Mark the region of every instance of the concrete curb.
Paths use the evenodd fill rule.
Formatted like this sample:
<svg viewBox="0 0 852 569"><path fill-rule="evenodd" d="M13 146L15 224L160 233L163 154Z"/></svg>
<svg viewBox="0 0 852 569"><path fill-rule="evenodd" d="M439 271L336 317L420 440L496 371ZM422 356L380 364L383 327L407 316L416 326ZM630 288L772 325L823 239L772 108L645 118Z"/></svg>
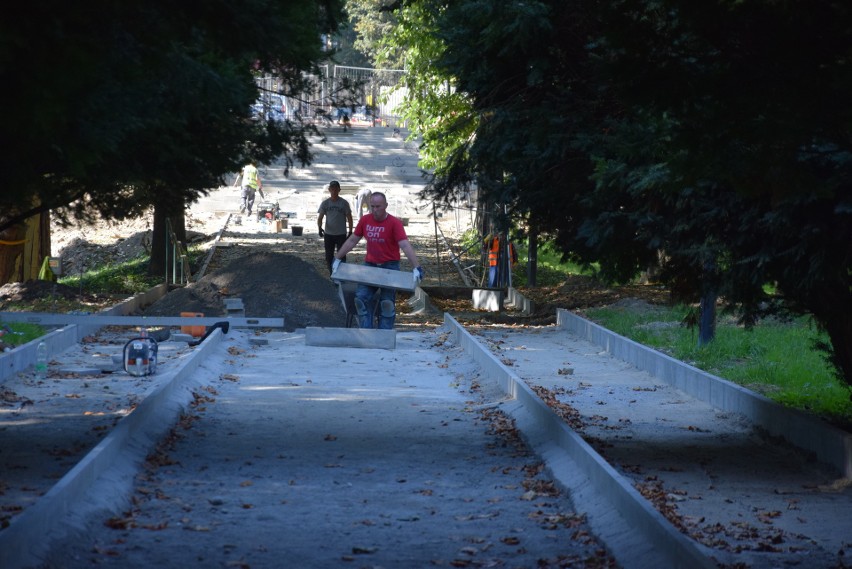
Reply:
<svg viewBox="0 0 852 569"><path fill-rule="evenodd" d="M623 567L711 568L716 567L699 546L678 531L634 489L630 482L617 472L533 392L519 377L507 368L456 321L448 313L443 317L454 341L482 367L484 375L495 381L515 401L502 406L516 421L518 427L529 443L546 462L554 478L570 490L570 498L580 511L585 511L588 522Z"/></svg>
<svg viewBox="0 0 852 569"><path fill-rule="evenodd" d="M412 308L412 313L415 314L436 314L440 313L431 301L428 294L419 286L417 286L412 296L406 301Z"/></svg>
<svg viewBox="0 0 852 569"><path fill-rule="evenodd" d="M39 555L49 548L51 539L68 530L68 519L82 518L83 513L103 505L98 503L109 498L102 496L92 496L90 490L100 477L118 478L119 483L129 488L136 470L135 465L145 457L153 443L171 428L182 409L192 400L189 379L204 357L220 343L224 334L217 328L199 347L188 355L185 361L128 415L122 419L110 433L32 506L13 519L9 527L0 532L0 567L10 569L32 566L39 563ZM114 499L126 499L123 492Z"/></svg>
<svg viewBox="0 0 852 569"><path fill-rule="evenodd" d="M47 343L49 354L55 354L67 349L84 337L95 333L102 327L98 325L70 325L49 333L0 356L0 384L14 374L24 370L35 364L37 346L43 340ZM154 302L167 293L167 287L164 283L144 292L136 295L109 309L100 312L96 314L100 316L111 315L126 315Z"/></svg>
<svg viewBox="0 0 852 569"><path fill-rule="evenodd" d="M505 305L509 308L520 311L523 315L527 316L531 315L534 308L534 302L525 297L516 289L512 287L508 287L505 301Z"/></svg>
<svg viewBox="0 0 852 569"><path fill-rule="evenodd" d="M36 361L36 351L41 340L46 343L48 350L48 356L64 351L77 343L78 339L78 330L76 325L71 325L55 330L5 353L0 356L0 385L15 374L24 370L34 365Z"/></svg>
<svg viewBox="0 0 852 569"><path fill-rule="evenodd" d="M765 397L726 380L708 373L619 335L564 309L557 309L557 325L583 339L602 347L606 352L623 361L627 362L682 391L721 410L742 414L772 435L782 437L794 445L813 454L821 461L837 469L844 478L852 478L852 435L828 424L816 417L781 405Z"/></svg>

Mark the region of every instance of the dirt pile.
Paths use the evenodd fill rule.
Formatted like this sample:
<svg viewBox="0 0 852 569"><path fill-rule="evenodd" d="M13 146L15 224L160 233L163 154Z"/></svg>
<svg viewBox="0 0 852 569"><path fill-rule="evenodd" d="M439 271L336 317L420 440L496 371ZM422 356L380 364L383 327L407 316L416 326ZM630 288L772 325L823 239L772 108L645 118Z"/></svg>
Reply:
<svg viewBox="0 0 852 569"><path fill-rule="evenodd" d="M222 237L224 246L216 248L202 276L196 273L190 286L173 288L167 296L145 310L148 315L178 315L182 312L199 312L209 316L225 315L224 298L242 298L248 317L284 317L289 328L308 326L343 326L345 322L342 305L335 286L329 278L321 238L311 233L299 236L271 233L247 222L237 225L232 223ZM627 299L637 299L653 305L669 302L668 291L657 286L639 285L609 288L588 277L572 276L560 285L520 289L521 293L533 302L533 312L525 315L514 311L494 312L472 309L470 290L451 261L448 251L436 248L434 239L424 228L410 227L409 236L428 275L423 284L439 313L449 312L462 321L511 325L540 325L554 322L557 308L576 310L612 304ZM131 259L150 252L150 230L147 219L118 224L102 221L88 226L53 229L54 255L62 255L64 275L72 275L82 270L120 260ZM94 312L116 303L120 298L47 282L32 281L25 283L14 283L0 288L0 310L84 310ZM207 257L224 220L187 215L187 228L192 240L202 245L202 258ZM404 324L430 326L441 322L433 315L411 316L406 295L398 295L397 313L405 316ZM361 247L349 254L349 262L362 262L363 252ZM58 297L65 301L59 307L55 301Z"/></svg>
<svg viewBox="0 0 852 569"><path fill-rule="evenodd" d="M328 277L318 274L314 266L292 255L269 251L255 251L235 258L229 263L188 286L173 291L146 309L145 315L174 316L186 311L203 313L207 316L225 315L224 299L237 297L243 301L246 315L259 318L285 318L285 329L290 331L308 326L337 327L344 325L344 312L335 287Z"/></svg>

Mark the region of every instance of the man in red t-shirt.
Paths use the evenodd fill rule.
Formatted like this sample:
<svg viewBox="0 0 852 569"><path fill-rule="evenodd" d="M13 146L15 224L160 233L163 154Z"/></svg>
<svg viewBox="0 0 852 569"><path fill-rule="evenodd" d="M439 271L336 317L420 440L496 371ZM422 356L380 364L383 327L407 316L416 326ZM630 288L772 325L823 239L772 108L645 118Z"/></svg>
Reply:
<svg viewBox="0 0 852 569"><path fill-rule="evenodd" d="M333 270L337 268L341 260L362 238L366 239L366 250L365 265L395 270L399 270L402 250L414 268L413 273L415 282L419 282L423 276L423 272L415 252L407 237L401 220L387 213L387 198L382 192L373 192L369 199L370 213L361 218L352 234L334 255ZM355 302L360 328L372 328L375 309L375 292L379 290L379 329L392 329L395 321L395 290L359 284L355 296Z"/></svg>

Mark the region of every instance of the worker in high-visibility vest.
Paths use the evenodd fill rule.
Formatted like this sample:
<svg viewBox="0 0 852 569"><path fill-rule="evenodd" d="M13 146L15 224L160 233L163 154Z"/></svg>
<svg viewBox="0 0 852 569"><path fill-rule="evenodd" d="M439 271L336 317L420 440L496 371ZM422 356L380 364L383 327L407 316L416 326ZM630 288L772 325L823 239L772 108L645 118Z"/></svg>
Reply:
<svg viewBox="0 0 852 569"><path fill-rule="evenodd" d="M488 237L487 245L488 251L488 262L489 268L488 287L493 288L497 286L498 267L498 263L500 256L501 241L499 236ZM513 243L509 241L509 270L517 261L517 254Z"/></svg>
<svg viewBox="0 0 852 569"><path fill-rule="evenodd" d="M255 199L255 192L259 192L262 200L265 197L262 188L262 181L257 170L256 163L253 161L242 169L242 171L238 178L241 182L241 203L240 212L251 215Z"/></svg>

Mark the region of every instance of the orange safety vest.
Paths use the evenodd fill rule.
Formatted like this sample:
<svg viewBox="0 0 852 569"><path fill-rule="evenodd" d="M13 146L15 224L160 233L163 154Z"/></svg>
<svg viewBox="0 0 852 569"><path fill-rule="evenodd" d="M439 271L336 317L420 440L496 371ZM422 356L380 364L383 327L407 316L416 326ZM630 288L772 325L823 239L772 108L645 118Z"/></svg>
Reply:
<svg viewBox="0 0 852 569"><path fill-rule="evenodd" d="M500 242L498 237L494 237L489 248L488 259L489 266L497 266L499 254ZM514 244L510 242L509 244L511 256L510 260L512 265L518 259L515 251Z"/></svg>
<svg viewBox="0 0 852 569"><path fill-rule="evenodd" d="M492 241L491 244L488 255L488 260L489 266L496 266L498 261L499 249L499 239L495 237Z"/></svg>

